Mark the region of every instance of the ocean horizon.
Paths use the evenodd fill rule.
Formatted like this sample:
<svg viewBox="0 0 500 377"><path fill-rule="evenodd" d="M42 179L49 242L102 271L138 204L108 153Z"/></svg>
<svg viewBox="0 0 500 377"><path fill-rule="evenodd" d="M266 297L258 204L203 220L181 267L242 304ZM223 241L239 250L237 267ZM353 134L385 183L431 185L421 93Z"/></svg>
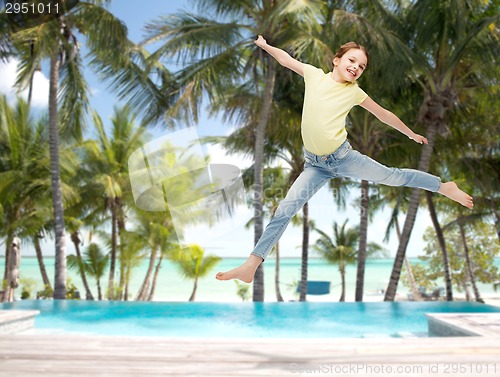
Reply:
<svg viewBox="0 0 500 377"><path fill-rule="evenodd" d="M247 258L224 257L208 276L199 279L196 301L236 302L241 300L237 294L237 284L233 281L219 281L215 279L215 274L219 271L225 271L233 268L244 262ZM154 301L187 301L192 291L194 282L182 276L178 267L169 260L164 260L159 274ZM367 259L365 270L364 301L383 301L383 296L382 292L388 284L395 258ZM308 301L338 301L341 293L340 275L337 265L330 264L321 258L309 258L308 265L308 280L331 281L331 289L329 294L318 296L308 295ZM299 298L295 292L297 284L300 279L301 263L301 258L280 258L280 290L285 301L293 301ZM22 258L20 271L22 279L29 278L36 282L36 291L44 289L36 256L27 256ZM265 301L276 301L275 284L275 257L270 257L264 264ZM149 261L146 257L141 265L133 269L129 289L130 295L128 300L134 300L138 290L146 274ZM346 301L354 301L356 278L356 264L346 266ZM76 271L68 270L68 277L80 292L81 297L85 298L85 292L80 276ZM493 284L486 284L478 283L480 293L485 297L500 296L500 292L494 293ZM54 257L45 257L44 260L49 278L53 285L54 275ZM405 299L409 290L400 280L397 293L399 299ZM97 298L97 290L95 280L88 278L92 292ZM107 286L108 274L100 281L104 291ZM427 263L415 258L408 258L411 263ZM0 272L4 270L5 259L0 260ZM454 289L454 296L459 297L465 294ZM21 296L22 280L20 286L16 291L16 296ZM495 265L500 268L500 258L495 258ZM444 286L444 282L439 282L438 286ZM250 297L253 290L250 284Z"/></svg>
<svg viewBox="0 0 500 377"><path fill-rule="evenodd" d="M225 271L233 268L244 262L246 258L224 257L208 276L199 279L196 301L216 301L221 302L228 301L232 302L241 300L237 294L237 284L233 281L219 281L215 279L215 274L219 271ZM185 278L181 275L177 266L169 260L164 260L158 277L154 301L187 301L191 294L194 282ZM393 257L385 259L369 259L366 264L365 275L364 301L380 301L384 298L382 292L388 284L394 261ZM338 301L341 293L340 276L337 265L329 264L322 258L309 258L308 280L331 281L330 294L318 296L308 295L308 301ZM300 279L301 258L280 258L280 290L285 301L293 301L299 299L295 292L297 284ZM21 279L26 278L34 280L36 284L36 291L43 289L42 279L36 257L28 256L21 259ZM265 301L276 301L276 294L274 274L276 260L272 257L264 262L264 277ZM134 300L138 290L146 274L149 261L145 259L141 265L133 269L129 289L130 295L129 300ZM356 265L348 265L346 269L346 301L353 301L356 287ZM85 298L85 292L80 276L76 271L68 270L68 277L80 292L81 297ZM478 283L481 294L486 297L500 296L500 292L494 293L493 284L486 284ZM54 257L44 257L45 263L49 278L53 285L54 275ZM405 299L409 290L400 280L397 293L400 299ZM92 292L97 298L97 287L94 279L88 278ZM104 291L107 286L108 276L106 273L101 282ZM408 258L413 263L426 263L416 258ZM5 259L3 256L0 260L0 268L3 272ZM16 291L16 296L20 296L23 279L19 287ZM495 258L495 265L500 268L500 258ZM465 294L455 290L454 295L459 297ZM437 285L444 287L444 281Z"/></svg>

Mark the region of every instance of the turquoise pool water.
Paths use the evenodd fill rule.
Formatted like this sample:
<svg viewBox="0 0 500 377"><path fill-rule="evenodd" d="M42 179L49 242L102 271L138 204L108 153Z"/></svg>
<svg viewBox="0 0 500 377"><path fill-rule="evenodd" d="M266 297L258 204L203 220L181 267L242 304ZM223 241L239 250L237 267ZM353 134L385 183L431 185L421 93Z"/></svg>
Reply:
<svg viewBox="0 0 500 377"><path fill-rule="evenodd" d="M0 309L38 310L42 313L36 319L35 329L106 335L190 337L253 337L276 338L322 338L397 337L409 333L427 336L427 321L425 313L482 312L500 312L500 307L485 305L477 303L455 302L424 303L406 302L353 303L206 303L140 302L104 302L39 300L37 301L22 301L0 305Z"/></svg>

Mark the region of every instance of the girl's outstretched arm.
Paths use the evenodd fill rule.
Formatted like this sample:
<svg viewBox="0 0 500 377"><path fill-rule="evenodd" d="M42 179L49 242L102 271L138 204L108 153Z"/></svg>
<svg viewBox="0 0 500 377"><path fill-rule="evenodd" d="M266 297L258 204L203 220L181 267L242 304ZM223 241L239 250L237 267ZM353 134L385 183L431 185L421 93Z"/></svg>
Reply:
<svg viewBox="0 0 500 377"><path fill-rule="evenodd" d="M361 106L370 112L375 116L381 121L391 126L407 136L411 139L418 143L423 144L428 144L428 139L420 135L416 134L399 119L396 115L389 111L385 109L379 105L368 96L360 105Z"/></svg>
<svg viewBox="0 0 500 377"><path fill-rule="evenodd" d="M304 64L301 62L293 58L285 51L267 44L266 40L260 35L259 35L257 40L253 42L261 48L270 54L274 58L278 61L279 64L288 68L292 70L302 76L304 76Z"/></svg>

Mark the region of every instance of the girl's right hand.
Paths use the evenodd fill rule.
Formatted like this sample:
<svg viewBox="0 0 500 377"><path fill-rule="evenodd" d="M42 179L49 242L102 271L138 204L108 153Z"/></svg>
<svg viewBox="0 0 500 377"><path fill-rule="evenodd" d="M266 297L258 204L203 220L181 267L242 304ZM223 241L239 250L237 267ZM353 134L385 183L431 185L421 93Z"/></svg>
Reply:
<svg viewBox="0 0 500 377"><path fill-rule="evenodd" d="M257 39L253 42L258 46L262 48L267 45L267 44L266 40L261 36L263 35L259 35Z"/></svg>
<svg viewBox="0 0 500 377"><path fill-rule="evenodd" d="M428 144L428 139L423 136L422 136L418 134L413 133L413 135L409 137L411 139L420 144Z"/></svg>

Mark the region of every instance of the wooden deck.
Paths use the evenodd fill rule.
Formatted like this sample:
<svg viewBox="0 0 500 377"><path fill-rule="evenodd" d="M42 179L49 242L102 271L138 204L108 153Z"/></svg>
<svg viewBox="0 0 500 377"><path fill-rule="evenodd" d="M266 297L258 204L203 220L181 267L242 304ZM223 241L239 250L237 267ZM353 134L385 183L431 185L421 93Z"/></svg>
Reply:
<svg viewBox="0 0 500 377"><path fill-rule="evenodd" d="M287 376L310 375L359 376L495 376L500 375L500 339L496 337L408 338L336 339L242 339L182 338L108 337L69 335L16 334L0 336L0 376L10 377L49 376L137 376Z"/></svg>

